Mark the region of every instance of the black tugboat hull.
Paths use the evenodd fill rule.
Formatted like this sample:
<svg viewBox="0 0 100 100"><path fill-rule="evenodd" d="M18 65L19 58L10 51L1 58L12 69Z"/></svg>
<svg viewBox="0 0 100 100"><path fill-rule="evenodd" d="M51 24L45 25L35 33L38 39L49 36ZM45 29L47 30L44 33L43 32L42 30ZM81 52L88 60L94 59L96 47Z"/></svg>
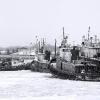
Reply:
<svg viewBox="0 0 100 100"><path fill-rule="evenodd" d="M77 66L80 68L84 68L84 66L82 65L78 65L72 68L75 68L72 70L76 70L72 72L74 73L70 72L70 70L67 70L67 71L59 69L57 66L53 66L51 63L49 69L50 71L50 72L54 77L64 79L76 80L85 81L100 81L100 73L85 73L77 72ZM66 66L67 69L69 66ZM96 66L91 66L94 67Z"/></svg>
<svg viewBox="0 0 100 100"><path fill-rule="evenodd" d="M51 74L55 77L63 79L75 79L75 75L73 74L68 74L68 72L61 70L58 69L53 67L54 66L50 66L49 69Z"/></svg>
<svg viewBox="0 0 100 100"><path fill-rule="evenodd" d="M41 72L48 73L49 71L48 66L49 68L49 64L47 63L43 63L38 61L34 61L33 63L32 61L31 70L32 71L37 72Z"/></svg>

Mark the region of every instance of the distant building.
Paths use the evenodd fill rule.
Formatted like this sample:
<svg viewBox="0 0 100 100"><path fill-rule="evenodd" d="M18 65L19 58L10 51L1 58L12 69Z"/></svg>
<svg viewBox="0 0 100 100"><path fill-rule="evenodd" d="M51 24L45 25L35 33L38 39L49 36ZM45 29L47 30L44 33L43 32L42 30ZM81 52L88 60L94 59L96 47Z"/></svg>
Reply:
<svg viewBox="0 0 100 100"><path fill-rule="evenodd" d="M35 55L35 50L27 49L21 49L19 50L18 51L18 52L12 54L17 55Z"/></svg>
<svg viewBox="0 0 100 100"><path fill-rule="evenodd" d="M0 50L0 54L5 55L7 54L7 50Z"/></svg>

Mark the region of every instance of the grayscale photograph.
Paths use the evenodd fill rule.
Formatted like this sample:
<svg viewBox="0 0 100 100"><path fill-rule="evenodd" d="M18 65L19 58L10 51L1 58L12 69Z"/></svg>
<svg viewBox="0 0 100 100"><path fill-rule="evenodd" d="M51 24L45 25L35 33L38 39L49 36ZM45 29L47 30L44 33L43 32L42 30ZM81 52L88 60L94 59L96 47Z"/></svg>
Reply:
<svg viewBox="0 0 100 100"><path fill-rule="evenodd" d="M0 0L0 100L100 100L100 0Z"/></svg>

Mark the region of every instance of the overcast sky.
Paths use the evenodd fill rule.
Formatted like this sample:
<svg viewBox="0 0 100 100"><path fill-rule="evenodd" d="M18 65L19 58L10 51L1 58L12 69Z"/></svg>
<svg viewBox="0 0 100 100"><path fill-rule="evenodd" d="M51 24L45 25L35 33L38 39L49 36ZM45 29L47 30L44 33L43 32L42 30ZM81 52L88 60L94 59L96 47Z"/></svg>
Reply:
<svg viewBox="0 0 100 100"><path fill-rule="evenodd" d="M47 38L47 43L54 44L54 40L55 38L57 39L57 43L59 44L62 38L62 28L64 25L66 35L69 34L69 41L75 41L75 43L79 43L81 40L82 35L86 35L88 31L88 28L90 25L91 29L91 34L97 34L100 38L100 0L0 0L0 47L14 46L21 45L19 46L25 45L29 45L32 41L33 43L37 40L35 38L36 34L39 38L43 38L43 37Z"/></svg>

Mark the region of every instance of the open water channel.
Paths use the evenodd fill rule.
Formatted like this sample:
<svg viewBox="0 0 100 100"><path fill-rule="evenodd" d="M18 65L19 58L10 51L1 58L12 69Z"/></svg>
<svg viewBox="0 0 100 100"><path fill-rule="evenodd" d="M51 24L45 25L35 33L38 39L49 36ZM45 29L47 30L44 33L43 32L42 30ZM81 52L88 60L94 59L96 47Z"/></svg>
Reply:
<svg viewBox="0 0 100 100"><path fill-rule="evenodd" d="M88 99L95 100L100 100L100 82L91 82L81 81L65 80L54 78L52 78L52 75L48 73L40 73L36 72L26 71L22 70L24 71L1 71L0 74L0 100L34 100L68 100L90 100Z"/></svg>

